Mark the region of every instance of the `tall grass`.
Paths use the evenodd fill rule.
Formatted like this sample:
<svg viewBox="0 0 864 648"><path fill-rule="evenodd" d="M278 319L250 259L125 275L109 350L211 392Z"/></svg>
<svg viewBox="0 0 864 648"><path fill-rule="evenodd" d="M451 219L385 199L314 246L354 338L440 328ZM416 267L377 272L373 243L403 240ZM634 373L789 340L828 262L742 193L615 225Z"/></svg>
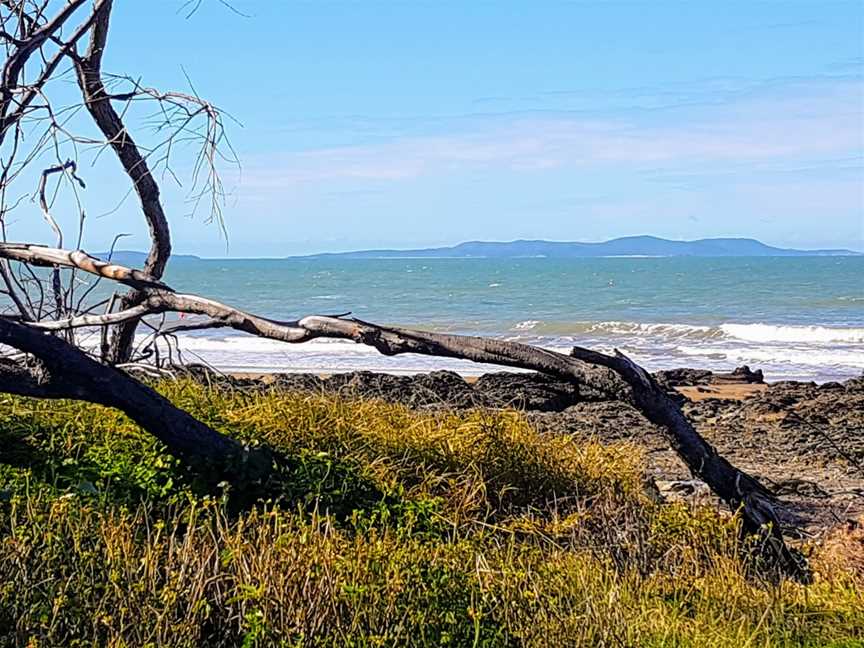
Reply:
<svg viewBox="0 0 864 648"><path fill-rule="evenodd" d="M182 381L159 385L166 395L218 429L244 440L269 444L289 459L277 485L258 505L237 511L228 485L222 493L206 494L154 441L119 414L96 406L1 397L0 413L0 645L65 646L800 646L854 646L864 641L864 577L835 554L813 554L817 582L807 587L762 579L743 561L736 520L710 510L655 502L644 490L642 457L635 446L578 443L568 437L538 434L517 412L416 413L399 406L305 394L217 390Z"/></svg>

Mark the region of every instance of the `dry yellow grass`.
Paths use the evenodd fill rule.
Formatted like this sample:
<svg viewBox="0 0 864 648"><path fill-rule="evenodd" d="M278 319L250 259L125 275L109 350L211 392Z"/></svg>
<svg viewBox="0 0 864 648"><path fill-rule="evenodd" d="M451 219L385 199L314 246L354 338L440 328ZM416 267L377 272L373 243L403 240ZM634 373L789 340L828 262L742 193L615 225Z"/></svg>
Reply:
<svg viewBox="0 0 864 648"><path fill-rule="evenodd" d="M0 645L67 646L730 646L856 646L864 639L864 575L847 566L832 543L812 553L817 581L808 587L762 577L744 560L735 522L711 510L656 503L643 492L642 458L633 446L580 444L565 436L540 435L516 412L415 413L397 405L296 394L208 390L188 381L159 386L170 398L228 434L268 444L285 455L287 464L261 502L239 511L229 491L208 495L149 438L122 416L95 406L1 397L0 408Z"/></svg>

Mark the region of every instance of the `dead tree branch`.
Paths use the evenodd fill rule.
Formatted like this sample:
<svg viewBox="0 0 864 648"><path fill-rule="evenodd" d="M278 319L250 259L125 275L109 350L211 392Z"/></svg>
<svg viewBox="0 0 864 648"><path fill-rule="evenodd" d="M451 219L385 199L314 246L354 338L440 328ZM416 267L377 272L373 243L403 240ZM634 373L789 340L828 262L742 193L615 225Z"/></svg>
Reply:
<svg viewBox="0 0 864 648"><path fill-rule="evenodd" d="M142 287L142 301L131 308L104 315L83 316L51 322L30 323L29 327L55 330L111 324L167 311L209 316L207 325L229 327L258 336L290 343L300 343L319 338L345 339L370 346L387 356L408 353L454 358L536 371L599 390L612 398L628 401L661 430L673 448L694 476L702 480L734 511L740 511L747 533L766 533L775 553L787 569L794 572L800 568L783 541L773 496L756 479L734 466L717 452L693 427L676 404L647 372L621 353L611 355L577 347L568 355L520 343L480 337L437 333L378 325L356 319L312 315L295 321L277 321L257 316L207 298L173 292L168 287ZM51 261L72 265L75 259L88 258L85 253L30 246L26 250L27 258L43 263ZM112 273L119 282L131 285L135 271L117 265ZM0 258L22 259L21 246L0 245ZM103 276L98 267L90 263L75 266Z"/></svg>
<svg viewBox="0 0 864 648"><path fill-rule="evenodd" d="M38 245L23 243L0 242L0 257L39 267L48 267L61 266L81 270L99 277L116 281L135 289L151 288L168 290L167 286L149 273L102 261L80 250L70 251Z"/></svg>

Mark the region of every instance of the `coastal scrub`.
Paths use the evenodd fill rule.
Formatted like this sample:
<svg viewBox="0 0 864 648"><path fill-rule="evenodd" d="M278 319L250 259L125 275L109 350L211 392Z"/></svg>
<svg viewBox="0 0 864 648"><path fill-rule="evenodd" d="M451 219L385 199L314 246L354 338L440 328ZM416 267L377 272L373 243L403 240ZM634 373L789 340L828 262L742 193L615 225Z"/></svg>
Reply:
<svg viewBox="0 0 864 648"><path fill-rule="evenodd" d="M549 646L553 645L708 646L854 646L864 640L864 576L835 549L809 548L816 580L808 586L772 579L754 569L739 541L738 520L710 509L657 501L646 486L641 453L634 445L586 443L564 435L540 434L516 411L415 412L399 405L277 390L228 390L184 380L160 383L160 392L213 428L241 441L266 444L284 458L285 467L256 502L238 506L230 485L209 493L154 440L118 412L88 404L0 396L0 645L67 646Z"/></svg>

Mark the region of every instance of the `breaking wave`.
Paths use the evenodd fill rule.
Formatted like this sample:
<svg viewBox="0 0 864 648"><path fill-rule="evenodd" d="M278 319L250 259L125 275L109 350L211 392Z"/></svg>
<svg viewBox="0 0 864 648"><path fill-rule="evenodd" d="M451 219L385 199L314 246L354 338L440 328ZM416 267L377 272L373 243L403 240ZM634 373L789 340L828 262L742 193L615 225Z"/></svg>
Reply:
<svg viewBox="0 0 864 648"><path fill-rule="evenodd" d="M864 344L864 328L846 327L826 327L822 326L750 324L723 324L720 328L725 334L731 337L752 342L831 343L858 344Z"/></svg>
<svg viewBox="0 0 864 648"><path fill-rule="evenodd" d="M510 330L514 332L528 331L536 335L564 335L598 337L639 336L675 339L710 340L733 339L751 342L780 342L864 344L864 327L828 327L820 326L723 323L719 326L704 326L687 324L627 322L623 321L589 322L547 322L536 320L527 320L514 324Z"/></svg>
<svg viewBox="0 0 864 648"><path fill-rule="evenodd" d="M650 323L627 322L621 321L591 322L548 322L537 320L526 320L514 324L509 330L516 332L529 331L536 335L604 336L659 335L670 337L712 338L722 336L723 332L713 327L682 324Z"/></svg>

